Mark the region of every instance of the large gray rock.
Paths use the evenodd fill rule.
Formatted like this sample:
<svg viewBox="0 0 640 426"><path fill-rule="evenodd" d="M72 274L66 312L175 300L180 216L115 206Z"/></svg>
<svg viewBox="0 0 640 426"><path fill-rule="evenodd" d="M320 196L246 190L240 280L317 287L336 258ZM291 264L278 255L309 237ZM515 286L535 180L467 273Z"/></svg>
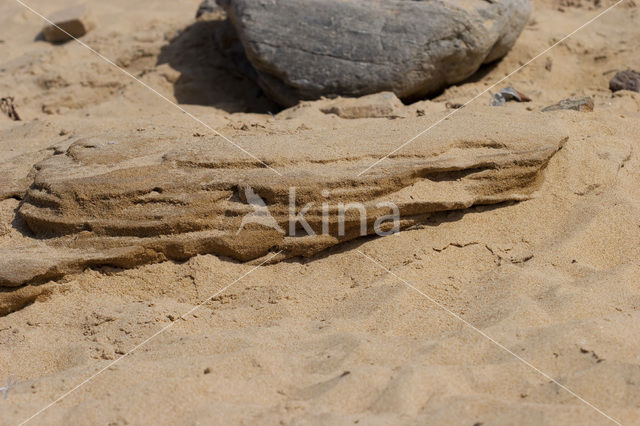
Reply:
<svg viewBox="0 0 640 426"><path fill-rule="evenodd" d="M314 99L329 95L359 96L384 91L392 91L401 98L413 98L428 95L467 78L483 64L502 58L513 45L526 23L530 14L529 0L309 0L217 0L225 9L249 60L257 72L257 81L269 96L283 105L291 105L302 99Z"/></svg>

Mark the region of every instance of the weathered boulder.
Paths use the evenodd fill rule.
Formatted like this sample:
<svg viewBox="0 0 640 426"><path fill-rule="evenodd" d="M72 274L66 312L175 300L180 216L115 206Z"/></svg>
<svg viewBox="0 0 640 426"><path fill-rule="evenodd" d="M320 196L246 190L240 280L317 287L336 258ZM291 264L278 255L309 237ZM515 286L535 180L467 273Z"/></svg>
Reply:
<svg viewBox="0 0 640 426"><path fill-rule="evenodd" d="M359 174L379 158L424 129L424 119L354 121L352 127L306 131L303 136L296 134L234 136L234 140L248 151L259 154L278 174L218 138L185 138L183 130L151 138L138 132L112 131L107 135L81 137L63 151L57 151L34 167L32 182L18 210L16 220L29 230L0 248L0 287L54 279L89 266L108 265L127 267L170 259L183 260L198 254L212 253L245 261L254 260L281 250L277 260L293 256L309 256L338 243L380 230L399 229L422 222L435 212L465 209L476 204L490 204L529 198L541 181L543 168L564 141L563 134L548 115L540 113L513 116L506 110L497 121L494 113L468 108L464 125L448 120L363 174ZM361 206L348 209L341 226L339 204ZM390 202L397 207L398 221L381 221L394 211ZM293 216L301 215L305 222L290 219L293 188ZM427 117L431 123L447 112Z"/></svg>
<svg viewBox="0 0 640 426"><path fill-rule="evenodd" d="M258 83L272 99L287 107L301 101L332 95L357 96L391 90L400 98L415 98L436 92L473 74L481 65L501 58L510 50L528 20L530 13L530 0L451 0L445 1L425 0L218 0L235 28L249 60L255 69Z"/></svg>

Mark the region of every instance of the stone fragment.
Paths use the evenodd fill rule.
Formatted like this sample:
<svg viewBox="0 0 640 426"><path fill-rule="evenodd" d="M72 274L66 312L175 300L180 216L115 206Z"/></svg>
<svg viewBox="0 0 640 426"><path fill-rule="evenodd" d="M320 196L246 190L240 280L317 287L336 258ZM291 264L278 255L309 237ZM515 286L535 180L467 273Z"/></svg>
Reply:
<svg viewBox="0 0 640 426"><path fill-rule="evenodd" d="M556 104L543 108L541 112L545 112L561 110L573 110L585 112L589 112L593 111L594 107L594 103L591 97L586 97L581 99L565 99L561 101Z"/></svg>
<svg viewBox="0 0 640 426"><path fill-rule="evenodd" d="M14 103L14 98L10 96L6 97L0 98L0 111L7 115L11 120L16 121L21 121L20 117L16 110Z"/></svg>
<svg viewBox="0 0 640 426"><path fill-rule="evenodd" d="M522 93L511 87L508 87L501 90L493 95L490 102L491 106L502 106L505 102L509 101L524 102L530 102L531 100L529 97Z"/></svg>
<svg viewBox="0 0 640 426"><path fill-rule="evenodd" d="M81 4L61 10L51 15L48 19L56 25L49 24L42 29L45 40L52 42L62 42L81 37L95 27L94 21L93 21L87 4Z"/></svg>
<svg viewBox="0 0 640 426"><path fill-rule="evenodd" d="M621 90L627 90L636 92L640 92L640 73L634 70L624 70L616 73L614 77L610 81L609 86L611 91L614 92Z"/></svg>
<svg viewBox="0 0 640 426"><path fill-rule="evenodd" d="M329 114L334 114L342 118L350 119L365 118L379 118L383 117L392 118L400 117L404 115L402 110L404 106L401 101L397 98L393 92L383 92L356 98L341 98L335 100L325 107L321 108L322 112Z"/></svg>

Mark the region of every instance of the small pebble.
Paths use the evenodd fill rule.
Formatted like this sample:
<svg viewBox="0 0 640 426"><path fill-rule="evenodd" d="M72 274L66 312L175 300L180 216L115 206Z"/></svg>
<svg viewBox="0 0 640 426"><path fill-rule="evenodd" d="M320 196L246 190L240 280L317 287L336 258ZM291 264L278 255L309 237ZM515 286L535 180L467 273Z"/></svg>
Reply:
<svg viewBox="0 0 640 426"><path fill-rule="evenodd" d="M48 20L54 24L49 24L43 28L42 33L46 41L55 43L64 42L72 39L81 37L95 27L94 23L90 16L88 6L85 4L70 7L59 11L51 15Z"/></svg>

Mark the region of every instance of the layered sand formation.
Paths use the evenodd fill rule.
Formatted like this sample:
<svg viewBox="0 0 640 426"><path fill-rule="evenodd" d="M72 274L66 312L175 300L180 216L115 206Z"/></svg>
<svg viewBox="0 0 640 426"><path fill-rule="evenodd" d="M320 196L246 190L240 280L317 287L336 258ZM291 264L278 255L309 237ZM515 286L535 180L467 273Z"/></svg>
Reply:
<svg viewBox="0 0 640 426"><path fill-rule="evenodd" d="M395 227L396 231L425 221L434 212L466 209L474 205L527 199L538 188L547 162L566 139L554 122L539 113L497 124L488 113L476 111L467 118L474 124L462 128L448 120L422 140L414 142L367 171L368 166L398 146L398 140L409 140L421 130L414 120L368 122L353 129L358 135L357 140L334 131L308 132L303 135L244 137L235 140L249 152L261 152L262 163L237 150L220 149L224 141L174 137L159 139L121 132L71 139L67 149L51 148L52 156L34 166L33 180L16 215L25 222L34 238L0 252L0 286L16 286L35 281L46 281L91 266L107 265L125 267L166 260L185 260L198 254L216 254L246 261L279 251L278 260L294 256L310 256L335 244ZM250 223L244 226L243 221L255 208L246 197L246 187L262 199L278 226ZM376 228L376 222L393 213L398 217ZM344 207L358 203L363 210ZM41 254L35 258L27 254L33 250ZM302 220L294 219L303 209Z"/></svg>

